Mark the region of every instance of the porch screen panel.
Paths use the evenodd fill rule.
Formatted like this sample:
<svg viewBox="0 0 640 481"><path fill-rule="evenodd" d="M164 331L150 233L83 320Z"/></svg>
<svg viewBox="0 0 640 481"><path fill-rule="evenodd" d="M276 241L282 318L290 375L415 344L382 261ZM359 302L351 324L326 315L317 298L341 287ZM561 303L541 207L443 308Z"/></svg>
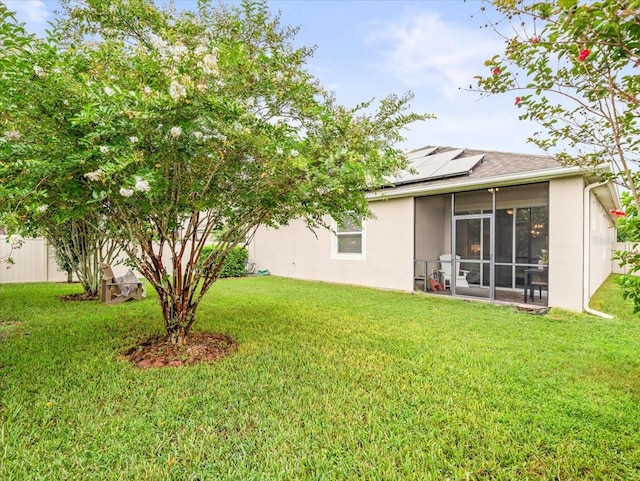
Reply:
<svg viewBox="0 0 640 481"><path fill-rule="evenodd" d="M516 225L516 262L520 264L537 264L539 259L543 254L543 250L548 249L548 206L542 207L534 207L517 209Z"/></svg>
<svg viewBox="0 0 640 481"><path fill-rule="evenodd" d="M497 209L495 218L496 225L495 246L496 254L495 258L497 263L513 263L513 242L514 208L508 209Z"/></svg>
<svg viewBox="0 0 640 481"><path fill-rule="evenodd" d="M493 208L493 189L483 189L474 191L457 193L455 195L455 215L477 214L491 212Z"/></svg>
<svg viewBox="0 0 640 481"><path fill-rule="evenodd" d="M441 194L431 196L419 197L415 199L415 205L414 274L416 278L423 278L431 273L434 269L437 271L442 268L438 256L451 253L451 194ZM418 290L422 286L416 286Z"/></svg>
<svg viewBox="0 0 640 481"><path fill-rule="evenodd" d="M509 187L502 187L496 190L496 210L495 214L496 224L495 247L495 281L497 287L510 288L522 288L524 284L524 270L538 263L539 258L548 245L549 190L547 182Z"/></svg>

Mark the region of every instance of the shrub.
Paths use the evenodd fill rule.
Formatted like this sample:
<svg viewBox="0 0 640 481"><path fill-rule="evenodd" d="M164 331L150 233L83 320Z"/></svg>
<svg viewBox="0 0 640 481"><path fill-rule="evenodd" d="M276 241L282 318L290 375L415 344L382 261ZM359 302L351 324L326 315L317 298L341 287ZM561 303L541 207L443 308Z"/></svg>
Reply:
<svg viewBox="0 0 640 481"><path fill-rule="evenodd" d="M221 278L230 277L241 277L246 275L246 266L248 259L248 252L247 248L239 246L235 246L229 253L224 261L219 277ZM200 260L200 265L208 258L216 253L219 247L214 245L204 247L201 253Z"/></svg>

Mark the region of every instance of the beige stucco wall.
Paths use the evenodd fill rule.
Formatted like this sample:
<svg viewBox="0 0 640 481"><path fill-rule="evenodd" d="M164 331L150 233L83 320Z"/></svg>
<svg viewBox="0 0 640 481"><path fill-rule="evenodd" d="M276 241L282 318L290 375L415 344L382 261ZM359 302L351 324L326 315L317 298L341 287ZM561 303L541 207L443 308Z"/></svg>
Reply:
<svg viewBox="0 0 640 481"><path fill-rule="evenodd" d="M396 289L408 291L413 290L414 254L419 258L442 253L441 241L449 239L441 233L432 253L426 246L414 245L414 222L418 232L427 228L422 219L435 205L419 199L417 208L413 197L372 202L371 207L378 218L365 221L365 257L360 260L337 259L331 250L335 239L331 232L321 229L316 232L317 237L301 222L293 222L288 226L280 229L260 228L250 246L250 260L256 263L256 269L268 269L275 275L287 277ZM583 240L584 198L585 183L582 177L553 179L549 183L549 306L580 312L583 308L584 244ZM609 214L592 190L588 206L590 210L589 277L589 291L591 296L611 272L612 245L615 234ZM432 212L431 220L447 218L447 208L440 206L442 211Z"/></svg>
<svg viewBox="0 0 640 481"><path fill-rule="evenodd" d="M549 199L550 204L549 215L549 297L548 302L550 307L558 307L575 311L582 311L583 291L583 195L584 183L582 177L550 180Z"/></svg>
<svg viewBox="0 0 640 481"><path fill-rule="evenodd" d="M590 298L612 272L611 260L613 255L614 246L616 239L616 233L613 222L608 212L598 200L593 191L590 194L590 238L589 255L590 263L589 296Z"/></svg>
<svg viewBox="0 0 640 481"><path fill-rule="evenodd" d="M293 221L288 226L277 229L260 227L249 247L250 260L255 263L258 270L268 269L272 274L285 277L360 285L409 291L413 290L414 222L414 198L399 199L374 201L370 205L376 217L365 221L364 228L365 254L362 259L355 260L338 258L333 251L334 235L326 229L317 229L315 235L300 221Z"/></svg>

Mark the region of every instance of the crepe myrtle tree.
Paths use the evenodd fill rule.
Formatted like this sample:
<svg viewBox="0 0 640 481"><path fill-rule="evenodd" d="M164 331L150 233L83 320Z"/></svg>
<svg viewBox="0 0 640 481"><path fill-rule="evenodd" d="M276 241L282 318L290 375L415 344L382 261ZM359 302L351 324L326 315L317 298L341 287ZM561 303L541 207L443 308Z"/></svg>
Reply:
<svg viewBox="0 0 640 481"><path fill-rule="evenodd" d="M528 140L568 164L577 165L590 169L607 161L614 165L613 180L631 191L638 203L638 179L634 174L639 159L640 145L640 128L636 120L640 113L640 77L637 70L640 65L640 0L623 1L609 0L590 2L571 0L537 1L511 0L486 1L502 15L501 20L486 24L505 39L505 52L486 61L487 74L477 77L480 90L487 94L514 92L513 102L521 111L520 119L537 122L545 129Z"/></svg>
<svg viewBox="0 0 640 481"><path fill-rule="evenodd" d="M614 253L613 259L619 262L621 267L626 267L626 274L620 277L620 283L623 289L623 297L632 301L634 305L634 313L640 312L640 277L638 274L640 271L640 219L636 205L635 200L629 191L624 191L621 196L622 210L612 210L611 213L617 217L616 225L619 241L627 242L632 245L631 251L621 250Z"/></svg>
<svg viewBox="0 0 640 481"><path fill-rule="evenodd" d="M101 262L111 263L119 251L118 245L109 238L102 217L95 207L87 204L82 184L78 183L77 176L83 169L78 166L74 167L74 157L77 145L87 133L70 126L69 121L81 107L81 97L65 86L74 79L68 77L74 70L55 66L50 77L38 63L63 62L70 57L58 56L53 46L26 33L5 6L0 3L0 126L0 224L15 236L43 236L54 249L57 257L67 269L76 274L87 298L95 298L98 294Z"/></svg>
<svg viewBox="0 0 640 481"><path fill-rule="evenodd" d="M631 204L636 212L640 206L638 164L640 157L640 74L640 0L612 0L590 1L566 0L535 1L515 0L486 0L486 11L497 10L498 18L485 24L505 39L505 50L485 62L488 72L478 78L478 90L484 94L503 94L511 91L514 104L521 112L520 119L538 122L544 129L528 140L567 164L580 166L588 170L596 170L602 163L611 163L613 171L608 178L630 192ZM637 257L621 255L621 261L631 261ZM635 304L640 307L640 297L633 294Z"/></svg>
<svg viewBox="0 0 640 481"><path fill-rule="evenodd" d="M30 185L30 190L43 193L54 187L58 196L79 199L84 205L104 215L112 237L127 251L133 263L157 291L169 340L178 344L186 343L199 303L219 274L225 258L234 246L246 244L259 225L280 226L301 218L313 229L325 226L328 215L340 221L350 216L371 216L364 193L385 183L386 178L406 166L405 154L396 147L407 124L430 117L407 112L410 95L385 97L374 110L371 100L350 108L342 106L304 68L314 49L292 45L297 29L280 25L279 16L270 14L265 1L213 6L200 0L195 11L177 12L171 7L160 9L151 0L62 1L63 12L46 40L15 49L13 64L22 66L13 87L18 93L31 88L39 90L38 102L51 107L10 116L4 126L13 153L27 148L38 152L28 157L32 170L44 170ZM202 263L199 255L212 232L217 235L218 249ZM55 143L64 144L64 155L47 156L53 130ZM44 115L53 126L44 132L40 125Z"/></svg>

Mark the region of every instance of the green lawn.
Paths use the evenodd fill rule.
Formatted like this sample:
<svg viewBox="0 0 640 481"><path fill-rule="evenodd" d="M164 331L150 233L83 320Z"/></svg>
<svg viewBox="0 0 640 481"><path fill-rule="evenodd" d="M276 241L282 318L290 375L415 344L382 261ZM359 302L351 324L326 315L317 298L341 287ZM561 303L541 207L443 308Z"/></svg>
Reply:
<svg viewBox="0 0 640 481"><path fill-rule="evenodd" d="M148 480L238 480L563 479L640 479L640 323L611 280L603 287L591 306L616 313L614 320L553 310L542 317L481 303L265 277L218 281L200 308L197 329L227 333L238 339L239 351L221 362L185 368L138 370L117 356L137 341L161 331L160 311L154 298L112 307L93 302L61 303L56 296L80 291L78 286L45 284L0 285L0 480L104 480L115 479Z"/></svg>

